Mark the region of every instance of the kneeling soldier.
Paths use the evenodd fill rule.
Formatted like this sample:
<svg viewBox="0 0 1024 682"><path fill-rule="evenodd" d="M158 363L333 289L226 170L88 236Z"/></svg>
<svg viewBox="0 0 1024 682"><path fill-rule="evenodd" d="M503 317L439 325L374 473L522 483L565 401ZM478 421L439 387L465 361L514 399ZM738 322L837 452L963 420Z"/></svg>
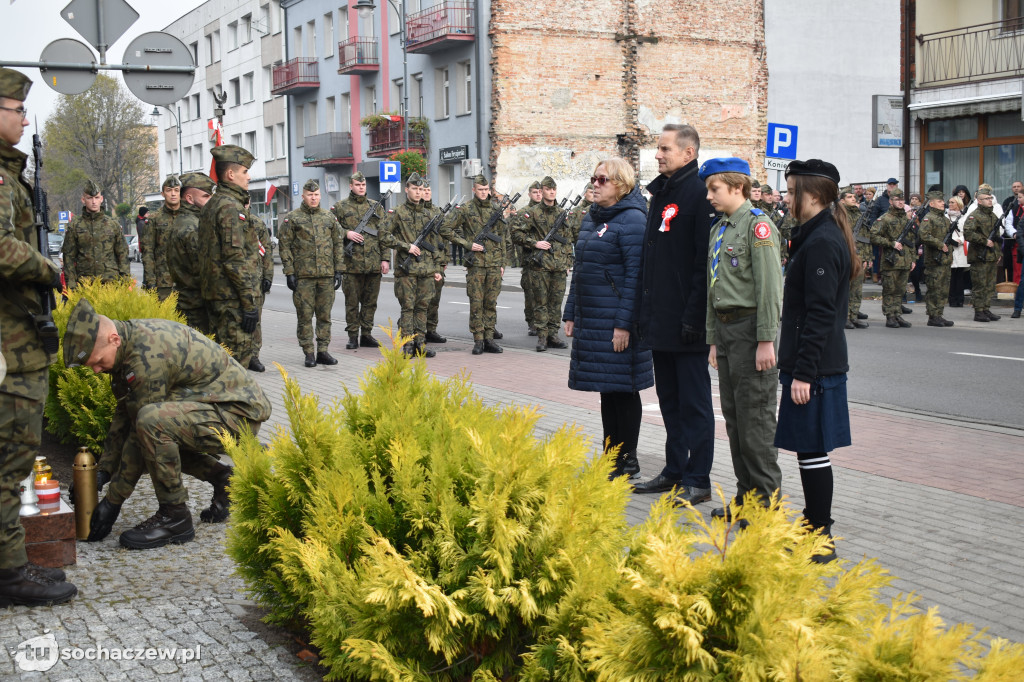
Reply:
<svg viewBox="0 0 1024 682"><path fill-rule="evenodd" d="M135 550L191 541L194 536L193 520L186 504L188 495L181 478L183 472L213 484L214 496L210 506L199 515L204 522L220 522L228 517L227 487L232 470L211 453L221 452L220 433L225 432L235 436L246 430L255 433L271 413L271 406L261 388L220 345L193 329L177 322L157 319L113 320L97 313L87 300L81 299L72 311L63 343L65 365L84 366L111 374L111 385L118 403L98 468L112 478L106 494L92 514L88 541L100 541L109 534L122 506L144 472L150 472L159 506L156 515L120 536L120 545Z"/></svg>

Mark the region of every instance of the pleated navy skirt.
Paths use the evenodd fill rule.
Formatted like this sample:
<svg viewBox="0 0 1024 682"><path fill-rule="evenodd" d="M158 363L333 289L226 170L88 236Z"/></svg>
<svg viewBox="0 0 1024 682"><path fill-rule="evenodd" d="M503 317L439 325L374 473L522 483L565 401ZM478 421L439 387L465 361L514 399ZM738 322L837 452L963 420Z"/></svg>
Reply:
<svg viewBox="0 0 1024 682"><path fill-rule="evenodd" d="M780 371L780 382L783 388L779 403L779 411L774 446L793 452L829 452L837 448L851 445L851 436L847 395L847 374L818 377L811 385L811 399L806 405L796 405L791 398L792 375Z"/></svg>

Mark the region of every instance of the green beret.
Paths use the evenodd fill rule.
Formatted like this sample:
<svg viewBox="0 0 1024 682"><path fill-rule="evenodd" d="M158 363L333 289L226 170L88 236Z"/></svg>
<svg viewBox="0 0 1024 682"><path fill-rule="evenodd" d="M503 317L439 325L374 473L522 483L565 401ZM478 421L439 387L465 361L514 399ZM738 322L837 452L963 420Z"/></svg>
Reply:
<svg viewBox="0 0 1024 682"><path fill-rule="evenodd" d="M169 188L180 188L182 185L181 181L178 175L170 174L164 181L161 186L161 190Z"/></svg>
<svg viewBox="0 0 1024 682"><path fill-rule="evenodd" d="M0 97L3 97L23 102L25 101L32 84L32 81L25 75L18 71L6 68L0 68Z"/></svg>
<svg viewBox="0 0 1024 682"><path fill-rule="evenodd" d="M211 153L216 162L222 162L235 163L250 168L255 159L252 153L242 147L235 145L223 145L212 148Z"/></svg>
<svg viewBox="0 0 1024 682"><path fill-rule="evenodd" d="M97 183L90 178L86 180L83 189L83 194L92 197L98 196L103 192L100 188Z"/></svg>
<svg viewBox="0 0 1024 682"><path fill-rule="evenodd" d="M549 176L546 176L541 180L540 185L542 188L555 189L558 187L554 179Z"/></svg>
<svg viewBox="0 0 1024 682"><path fill-rule="evenodd" d="M302 188L304 192L316 192L320 191L320 187L318 183L315 179L310 179L305 182Z"/></svg>
<svg viewBox="0 0 1024 682"><path fill-rule="evenodd" d="M904 192L898 187L887 191L890 198L904 198Z"/></svg>
<svg viewBox="0 0 1024 682"><path fill-rule="evenodd" d="M987 195L993 195L993 190L992 186L986 183L982 183L979 187L976 193L976 196Z"/></svg>
<svg viewBox="0 0 1024 682"><path fill-rule="evenodd" d="M71 312L63 340L63 355L65 366L70 368L81 365L86 362L91 355L96 345L100 323L100 317L88 300L83 298L79 300Z"/></svg>
<svg viewBox="0 0 1024 682"><path fill-rule="evenodd" d="M350 184L356 182L365 182L366 178L362 172L356 172L350 176L349 180Z"/></svg>
<svg viewBox="0 0 1024 682"><path fill-rule="evenodd" d="M534 181L534 182L530 184L529 188L530 190L539 189L541 188L541 185L539 181Z"/></svg>
<svg viewBox="0 0 1024 682"><path fill-rule="evenodd" d="M926 193L926 197L928 201L937 200L944 200L944 193L940 190L934 190Z"/></svg>
<svg viewBox="0 0 1024 682"><path fill-rule="evenodd" d="M199 172L189 172L180 176L181 184L183 190L191 188L199 189L211 194L214 192L216 185L210 177L203 173Z"/></svg>
<svg viewBox="0 0 1024 682"><path fill-rule="evenodd" d="M473 185L489 185L489 182L483 174L476 174L472 179Z"/></svg>
<svg viewBox="0 0 1024 682"><path fill-rule="evenodd" d="M406 185L421 187L424 185L423 178L416 172L411 173L406 181Z"/></svg>

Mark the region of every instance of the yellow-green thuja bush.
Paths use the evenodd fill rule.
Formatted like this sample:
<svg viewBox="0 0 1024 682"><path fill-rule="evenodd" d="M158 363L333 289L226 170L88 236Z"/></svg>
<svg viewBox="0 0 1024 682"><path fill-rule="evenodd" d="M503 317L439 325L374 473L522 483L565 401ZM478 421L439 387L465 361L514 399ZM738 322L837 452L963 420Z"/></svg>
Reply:
<svg viewBox="0 0 1024 682"><path fill-rule="evenodd" d="M65 291L67 301L58 303L53 312L54 320L59 331L61 346L56 360L49 371L49 392L45 408L48 430L63 442L87 446L94 454L99 455L111 423L116 403L111 390L109 376L104 374L97 375L91 369L80 367L70 369L64 366L62 341L71 311L80 298L86 298L99 313L115 319L159 318L185 322L176 310L176 293L160 302L155 291L147 291L137 287L131 278L104 284L90 278L80 281L76 289Z"/></svg>

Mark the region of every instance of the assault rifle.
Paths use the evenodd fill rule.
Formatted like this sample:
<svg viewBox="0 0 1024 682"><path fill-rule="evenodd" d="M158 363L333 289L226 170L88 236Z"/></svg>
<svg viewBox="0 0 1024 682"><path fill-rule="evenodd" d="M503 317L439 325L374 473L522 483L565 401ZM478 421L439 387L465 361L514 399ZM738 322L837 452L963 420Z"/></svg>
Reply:
<svg viewBox="0 0 1024 682"><path fill-rule="evenodd" d="M861 243L870 243L870 238L863 233L865 224L866 213L862 212L860 217L854 226L852 232L856 242Z"/></svg>
<svg viewBox="0 0 1024 682"><path fill-rule="evenodd" d="M369 234L376 237L378 233L377 229L368 227L369 220L375 215L377 210L387 202L393 191L389 189L378 201L372 202L372 204L367 210L356 227L353 231L359 234ZM350 257L352 256L356 242L350 241L344 247L344 254Z"/></svg>
<svg viewBox="0 0 1024 682"><path fill-rule="evenodd" d="M47 196L43 190L41 181L42 155L42 145L39 133L34 133L33 139L34 173L33 202L35 225L40 252L44 257L49 258L49 250L48 235L50 231ZM56 303L52 287L50 283L37 286L42 312L33 316L38 336L46 353L56 355L59 345L59 337L58 330L53 320L52 313Z"/></svg>
<svg viewBox="0 0 1024 682"><path fill-rule="evenodd" d="M503 218L504 212L507 208L515 203L521 197L521 193L517 193L513 196L506 195L493 210L487 222L480 232L479 231L472 241L483 246L486 252L485 240L489 240L497 244L502 243L502 237L494 233L493 230L498 221ZM468 267L474 265L476 257L476 252L470 251L463 260Z"/></svg>
<svg viewBox="0 0 1024 682"><path fill-rule="evenodd" d="M957 228L957 223L952 221L949 229L942 240L942 245L946 247L951 251L955 246L952 238ZM941 264L943 252L939 249L935 254L934 259L937 264Z"/></svg>
<svg viewBox="0 0 1024 682"><path fill-rule="evenodd" d="M458 205L460 198L455 198L446 205L441 211L427 222L410 245L431 252L437 251L427 240L430 235L437 231L447 214ZM420 261L421 256L412 256L411 254L399 264L399 269L407 273L413 259Z"/></svg>
<svg viewBox="0 0 1024 682"><path fill-rule="evenodd" d="M545 236L542 241L555 242L562 244L569 244L568 240L561 236L560 232L566 221L569 211L581 201L582 195L577 195L575 199L566 208L567 197L563 199L559 206L561 211L549 232ZM535 265L539 265L542 261L545 251L543 250L537 250L531 257L532 261Z"/></svg>
<svg viewBox="0 0 1024 682"><path fill-rule="evenodd" d="M916 230L919 220L919 216L915 213L914 217L908 221L895 241L901 243L906 247L912 246L905 240L910 232ZM898 253L894 248L886 254L885 259L890 265L895 265L898 258Z"/></svg>

